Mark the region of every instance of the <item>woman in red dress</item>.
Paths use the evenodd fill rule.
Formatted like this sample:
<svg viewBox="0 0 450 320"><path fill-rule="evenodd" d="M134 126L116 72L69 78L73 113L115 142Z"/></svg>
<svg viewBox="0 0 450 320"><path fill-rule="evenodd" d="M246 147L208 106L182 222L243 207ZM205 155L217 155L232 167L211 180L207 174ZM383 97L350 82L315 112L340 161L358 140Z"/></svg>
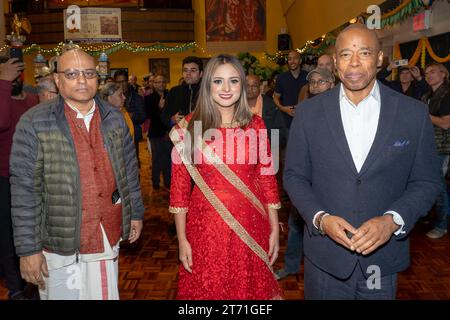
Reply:
<svg viewBox="0 0 450 320"><path fill-rule="evenodd" d="M245 73L238 59L227 55L219 55L208 62L203 78L195 111L180 122L170 133L175 146L172 155L172 179L169 211L174 213L179 245L180 264L177 299L207 299L212 300L247 299L281 299L281 290L272 272L272 266L278 256L279 244L279 231L277 211L280 207L274 168L265 127L262 119L250 112L245 91Z"/></svg>

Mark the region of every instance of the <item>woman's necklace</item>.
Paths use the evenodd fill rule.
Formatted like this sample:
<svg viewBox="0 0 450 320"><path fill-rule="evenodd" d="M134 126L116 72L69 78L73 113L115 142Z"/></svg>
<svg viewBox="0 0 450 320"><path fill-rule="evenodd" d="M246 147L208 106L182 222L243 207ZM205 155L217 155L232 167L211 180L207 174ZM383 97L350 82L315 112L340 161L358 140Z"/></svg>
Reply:
<svg viewBox="0 0 450 320"><path fill-rule="evenodd" d="M223 128L234 128L239 126L239 122L237 121L231 121L233 122L226 123L222 123L221 126Z"/></svg>

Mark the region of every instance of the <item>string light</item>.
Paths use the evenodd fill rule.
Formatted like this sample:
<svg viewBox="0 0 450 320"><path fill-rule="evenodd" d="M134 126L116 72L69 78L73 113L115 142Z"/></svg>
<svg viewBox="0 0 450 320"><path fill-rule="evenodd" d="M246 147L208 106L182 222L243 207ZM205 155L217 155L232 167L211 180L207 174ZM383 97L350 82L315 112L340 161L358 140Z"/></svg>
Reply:
<svg viewBox="0 0 450 320"><path fill-rule="evenodd" d="M203 55L207 55L207 53L203 47L194 42L185 43L173 46L168 46L161 43L157 43L145 46L137 43L130 43L123 41L122 41L111 44L79 44L80 48L85 51L94 56L97 56L104 52L109 55L120 50L127 50L134 53L154 52L163 53L177 53L186 51L191 49L195 50L196 49L201 51ZM23 54L27 55L37 51L43 53L41 54L57 55L61 54L64 43L60 42L56 47L49 49L43 48L36 44L33 44L23 49ZM9 45L4 45L0 50L1 51L9 48Z"/></svg>

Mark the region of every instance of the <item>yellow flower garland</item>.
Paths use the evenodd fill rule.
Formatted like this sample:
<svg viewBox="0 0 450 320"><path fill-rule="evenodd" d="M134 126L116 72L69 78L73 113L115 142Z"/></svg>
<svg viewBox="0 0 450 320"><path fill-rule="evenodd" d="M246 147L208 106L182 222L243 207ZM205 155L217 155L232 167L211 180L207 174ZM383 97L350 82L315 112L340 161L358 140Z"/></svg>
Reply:
<svg viewBox="0 0 450 320"><path fill-rule="evenodd" d="M428 38L424 37L419 40L415 51L409 60L408 64L414 66L412 65L416 65L420 57L421 61L421 67L423 70L426 66L426 52L430 55L433 60L439 63L445 63L450 61L450 54L442 58L436 55L432 48ZM399 43L395 43L393 55L395 60L402 59Z"/></svg>

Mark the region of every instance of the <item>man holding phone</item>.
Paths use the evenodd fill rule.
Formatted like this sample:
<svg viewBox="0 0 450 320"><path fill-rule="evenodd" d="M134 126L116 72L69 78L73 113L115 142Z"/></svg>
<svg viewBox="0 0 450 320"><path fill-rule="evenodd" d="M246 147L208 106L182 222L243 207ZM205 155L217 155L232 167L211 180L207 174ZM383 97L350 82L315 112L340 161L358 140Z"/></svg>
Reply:
<svg viewBox="0 0 450 320"><path fill-rule="evenodd" d="M13 136L16 125L22 115L29 109L38 103L38 97L32 94L26 93L22 90L23 84L21 77L24 68L24 64L16 58L0 57L0 151L0 255L0 266L4 270L5 280L5 284L9 291L8 296L11 299L18 300L26 298L23 292L25 284L20 275L18 260L14 248L12 230L10 189L9 176L9 161Z"/></svg>
<svg viewBox="0 0 450 320"><path fill-rule="evenodd" d="M429 87L421 73L421 70L416 66L410 66L407 59L403 59L401 60L395 60L390 63L386 68L380 70L377 74L377 79L381 81L385 85L396 91L404 94L410 97L420 100L423 95L429 90ZM391 73L393 69L398 69L398 80L388 80L386 79Z"/></svg>

